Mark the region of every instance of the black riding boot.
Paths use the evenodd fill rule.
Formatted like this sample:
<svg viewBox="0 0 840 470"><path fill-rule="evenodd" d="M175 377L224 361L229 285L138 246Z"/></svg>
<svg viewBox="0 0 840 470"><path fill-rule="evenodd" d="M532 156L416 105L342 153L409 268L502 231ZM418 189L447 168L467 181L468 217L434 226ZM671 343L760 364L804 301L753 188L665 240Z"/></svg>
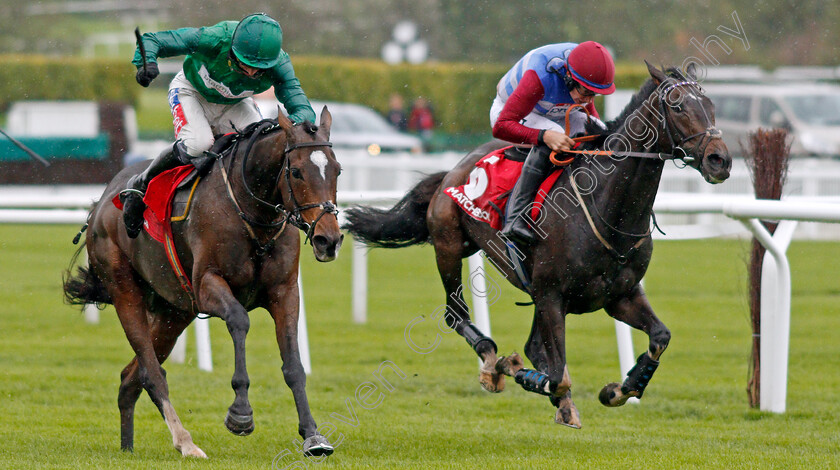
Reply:
<svg viewBox="0 0 840 470"><path fill-rule="evenodd" d="M530 215L530 208L540 185L550 172L552 165L548 157L551 151L548 147L541 145L532 147L523 165L522 172L507 202L505 225L501 231L502 235L510 240L523 245L528 245L534 241L534 234L529 227Z"/></svg>
<svg viewBox="0 0 840 470"><path fill-rule="evenodd" d="M179 140L170 148L165 149L161 154L152 161L145 171L130 178L127 183L127 188L119 194L123 203L123 215L127 233L130 238L136 238L142 229L144 221L144 213L146 206L143 200L146 190L151 179L169 169L185 164L188 159L185 147Z"/></svg>

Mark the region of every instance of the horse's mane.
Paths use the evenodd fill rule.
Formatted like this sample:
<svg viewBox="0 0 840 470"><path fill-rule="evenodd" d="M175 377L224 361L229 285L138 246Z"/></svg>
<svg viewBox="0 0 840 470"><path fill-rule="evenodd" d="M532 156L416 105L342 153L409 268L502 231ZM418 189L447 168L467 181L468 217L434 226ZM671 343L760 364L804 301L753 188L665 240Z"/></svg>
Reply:
<svg viewBox="0 0 840 470"><path fill-rule="evenodd" d="M600 145L608 136L618 131L635 111L640 108L643 104L657 88L657 85L652 78L648 78L641 87L638 92L634 94L630 101L618 116L613 120L606 122L606 129L602 128L595 123L590 121L586 123L586 134L600 136L594 142L596 146ZM663 70L667 77L680 81L687 80L678 67L669 67Z"/></svg>

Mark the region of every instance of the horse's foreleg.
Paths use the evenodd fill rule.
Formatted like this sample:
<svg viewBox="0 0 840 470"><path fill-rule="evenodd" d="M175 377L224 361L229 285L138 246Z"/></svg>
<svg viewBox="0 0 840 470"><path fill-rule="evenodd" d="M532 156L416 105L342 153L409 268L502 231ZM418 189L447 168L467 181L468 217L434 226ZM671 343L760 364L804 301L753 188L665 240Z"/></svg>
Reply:
<svg viewBox="0 0 840 470"><path fill-rule="evenodd" d="M437 203L433 224L429 225L435 248L437 266L446 294L446 308L445 319L448 326L453 329L466 340L482 361L479 376L479 382L484 389L491 392L502 392L505 386L504 376L496 371L497 353L497 346L491 338L483 334L470 320L469 312L463 296L462 272L462 258L465 254L463 235L458 224L458 208L451 209L451 199Z"/></svg>
<svg viewBox="0 0 840 470"><path fill-rule="evenodd" d="M247 371L246 360L245 340L250 327L250 319L246 310L234 297L227 282L218 274L208 271L201 278L198 288L198 301L203 312L220 318L224 320L232 339L234 348L234 370L231 385L235 393L235 398L227 413L225 420L226 427L234 434L243 436L248 435L254 430L255 426L253 416L253 411L248 398L248 390L250 383Z"/></svg>
<svg viewBox="0 0 840 470"><path fill-rule="evenodd" d="M548 395L552 404L557 408L554 422L578 429L582 426L579 413L571 398L571 388L572 384L566 361L565 344L565 304L562 299L554 296L535 296L535 313L532 334L538 332L544 347L538 356L546 362L545 374L523 368L516 372L516 381L522 385L526 390Z"/></svg>
<svg viewBox="0 0 840 470"><path fill-rule="evenodd" d="M283 363L282 370L285 382L292 391L299 419L299 433L304 440L303 447L304 454L308 456L331 455L334 449L327 439L317 431L316 423L311 413L305 389L306 383L306 376L300 359L298 339L299 292L297 282L292 281L287 283L276 286L269 295L270 299L268 309L275 323L275 331L278 345Z"/></svg>
<svg viewBox="0 0 840 470"><path fill-rule="evenodd" d="M605 308L606 312L612 317L646 333L649 338L649 349L639 357L636 364L630 371L622 384L614 383L607 384L599 394L599 400L606 406L621 406L631 397L641 397L652 376L659 364L659 358L668 346L671 334L667 327L662 323L654 313L641 287L637 286L630 296L613 303Z"/></svg>
<svg viewBox="0 0 840 470"><path fill-rule="evenodd" d="M138 359L136 356L124 369L121 374L121 383L119 389L118 402L121 418L121 449L129 451L133 449L133 419L136 402L144 387L140 372ZM151 335L158 362L162 364L170 354L178 337L192 320L180 315L174 315L164 318L160 315L152 316Z"/></svg>

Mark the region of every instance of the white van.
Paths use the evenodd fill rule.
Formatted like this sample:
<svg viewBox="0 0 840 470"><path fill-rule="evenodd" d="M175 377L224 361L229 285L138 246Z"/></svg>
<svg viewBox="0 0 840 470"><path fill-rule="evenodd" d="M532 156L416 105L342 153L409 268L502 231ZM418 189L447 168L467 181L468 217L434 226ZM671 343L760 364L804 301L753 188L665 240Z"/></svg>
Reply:
<svg viewBox="0 0 840 470"><path fill-rule="evenodd" d="M759 128L787 128L793 137L791 151L792 156L817 156L840 157L840 87L831 85L810 83L766 84L724 84L702 83L702 88L715 105L716 126L722 131L725 143L733 155L743 155L741 144L748 145L747 135Z"/></svg>

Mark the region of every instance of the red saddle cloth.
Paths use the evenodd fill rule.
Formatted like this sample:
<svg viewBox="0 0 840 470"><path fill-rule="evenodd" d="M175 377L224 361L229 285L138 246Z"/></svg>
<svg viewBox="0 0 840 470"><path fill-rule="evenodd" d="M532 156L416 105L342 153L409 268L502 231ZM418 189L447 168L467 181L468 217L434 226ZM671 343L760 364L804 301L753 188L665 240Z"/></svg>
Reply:
<svg viewBox="0 0 840 470"><path fill-rule="evenodd" d="M499 230L503 227L505 209L508 198L522 170L523 162L506 158L505 151L512 147L506 147L490 153L478 161L469 176L469 180L465 185L446 188L444 192L451 198L469 215L474 219L488 223L495 229ZM532 219L537 220L544 198L541 194L547 194L562 173L562 168L558 168L542 183L535 199L531 214Z"/></svg>
<svg viewBox="0 0 840 470"><path fill-rule="evenodd" d="M184 165L166 171L157 176L150 181L144 200L147 207L144 213L144 228L151 237L160 243L164 243L165 234L171 234L171 226L169 222L172 209L172 201L179 184L196 169L191 165ZM115 206L122 210L123 203L119 200L119 196L115 196L112 201Z"/></svg>

